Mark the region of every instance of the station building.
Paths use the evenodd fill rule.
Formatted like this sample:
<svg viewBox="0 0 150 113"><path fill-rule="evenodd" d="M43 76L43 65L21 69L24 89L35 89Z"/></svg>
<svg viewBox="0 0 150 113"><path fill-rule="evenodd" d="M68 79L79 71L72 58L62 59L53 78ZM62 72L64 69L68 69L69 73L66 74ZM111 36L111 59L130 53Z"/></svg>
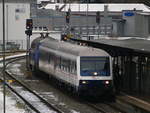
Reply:
<svg viewBox="0 0 150 113"><path fill-rule="evenodd" d="M6 42L14 42L18 44L20 44L20 49L25 49L26 43L25 27L26 23L26 19L29 18L30 18L30 9L31 11L33 7L34 6L32 5L36 3L36 0L5 0L5 36ZM0 26L1 24L0 31L0 44L2 44L3 35L1 34L3 34L2 23L2 0L0 0Z"/></svg>
<svg viewBox="0 0 150 113"><path fill-rule="evenodd" d="M150 33L150 8L147 6L143 4L62 4L58 3L60 4L48 4L44 6L37 10L35 15L31 16L33 18L35 27L45 27L49 29L50 30L61 30L66 28L66 21L65 16L66 18L66 13L64 12L70 11L70 21L69 26L77 31L74 32L79 33L95 35L99 34L100 35L118 36L129 37L127 36L136 37L148 37ZM96 24L96 12L100 11L100 24Z"/></svg>

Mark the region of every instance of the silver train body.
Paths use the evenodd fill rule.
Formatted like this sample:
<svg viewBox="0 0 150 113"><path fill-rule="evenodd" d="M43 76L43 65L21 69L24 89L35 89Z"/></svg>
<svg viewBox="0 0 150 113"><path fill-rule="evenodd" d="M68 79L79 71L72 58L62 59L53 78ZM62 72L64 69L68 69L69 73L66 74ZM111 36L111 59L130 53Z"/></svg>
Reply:
<svg viewBox="0 0 150 113"><path fill-rule="evenodd" d="M81 94L84 93L88 95L99 95L107 93L112 93L113 89L113 85L112 66L112 59L110 55L106 52L104 50L83 46L81 46L73 44L66 42L56 40L49 37L48 37L44 39L39 38L35 39L32 43L30 53L30 64L33 71L37 71L39 70L48 74L50 78L54 78L61 83L65 84L69 87L71 87L72 91L74 91ZM42 73L41 76L45 76Z"/></svg>

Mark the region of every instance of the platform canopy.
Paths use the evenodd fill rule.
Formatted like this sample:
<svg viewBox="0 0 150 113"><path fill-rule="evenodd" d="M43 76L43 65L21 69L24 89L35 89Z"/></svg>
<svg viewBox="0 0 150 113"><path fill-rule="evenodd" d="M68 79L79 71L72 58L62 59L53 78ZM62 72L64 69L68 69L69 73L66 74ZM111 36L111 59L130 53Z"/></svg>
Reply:
<svg viewBox="0 0 150 113"><path fill-rule="evenodd" d="M130 3L126 4L128 3L120 4L105 4L107 3L103 4L87 4L89 5L85 4L67 4L58 3L54 4L48 4L43 8L47 9L51 9L55 10L57 9L61 9L61 11L68 11L69 7L70 8L72 12L77 12L81 11L82 12L86 12L88 8L89 13L90 12L94 12L99 11L103 12L104 10L104 6L107 5L108 7L108 11L111 12L122 12L124 10L140 10L144 12L149 12L150 14L150 8L147 6L143 4L134 4L132 3L128 4Z"/></svg>
<svg viewBox="0 0 150 113"><path fill-rule="evenodd" d="M105 39L89 40L85 40L73 39L73 40L81 42L86 43L90 46L103 49L110 53L113 56L141 56L150 57L150 40L142 39L130 38L132 39L126 39L122 40L120 37L120 40L116 39Z"/></svg>

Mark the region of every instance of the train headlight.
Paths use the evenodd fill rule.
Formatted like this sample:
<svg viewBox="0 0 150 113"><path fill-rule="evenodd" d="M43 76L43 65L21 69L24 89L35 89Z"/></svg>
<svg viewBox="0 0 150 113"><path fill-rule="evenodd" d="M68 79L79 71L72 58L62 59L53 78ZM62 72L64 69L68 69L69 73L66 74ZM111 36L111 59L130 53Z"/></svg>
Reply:
<svg viewBox="0 0 150 113"><path fill-rule="evenodd" d="M87 84L89 82L85 81L82 81L82 84Z"/></svg>
<svg viewBox="0 0 150 113"><path fill-rule="evenodd" d="M109 81L105 81L105 83L107 86L110 82Z"/></svg>
<svg viewBox="0 0 150 113"><path fill-rule="evenodd" d="M96 76L99 74L96 72L92 73Z"/></svg>

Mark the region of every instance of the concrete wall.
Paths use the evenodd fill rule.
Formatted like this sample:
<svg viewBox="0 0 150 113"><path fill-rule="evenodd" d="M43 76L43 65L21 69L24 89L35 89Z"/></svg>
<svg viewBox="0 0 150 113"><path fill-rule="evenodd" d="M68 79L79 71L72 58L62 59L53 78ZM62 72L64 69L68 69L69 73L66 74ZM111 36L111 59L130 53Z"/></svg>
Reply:
<svg viewBox="0 0 150 113"><path fill-rule="evenodd" d="M135 11L133 16L125 16L123 11L123 19L127 20L126 21L124 25L124 36L128 36L139 37L148 37L149 35L149 30L150 26L148 25L150 25L149 21L150 15L144 14L143 14L139 11L136 12Z"/></svg>
<svg viewBox="0 0 150 113"><path fill-rule="evenodd" d="M135 27L135 34L138 36L144 37L148 37L149 35L149 23L148 25L149 21L149 16L138 14L136 15L135 24L136 22Z"/></svg>

